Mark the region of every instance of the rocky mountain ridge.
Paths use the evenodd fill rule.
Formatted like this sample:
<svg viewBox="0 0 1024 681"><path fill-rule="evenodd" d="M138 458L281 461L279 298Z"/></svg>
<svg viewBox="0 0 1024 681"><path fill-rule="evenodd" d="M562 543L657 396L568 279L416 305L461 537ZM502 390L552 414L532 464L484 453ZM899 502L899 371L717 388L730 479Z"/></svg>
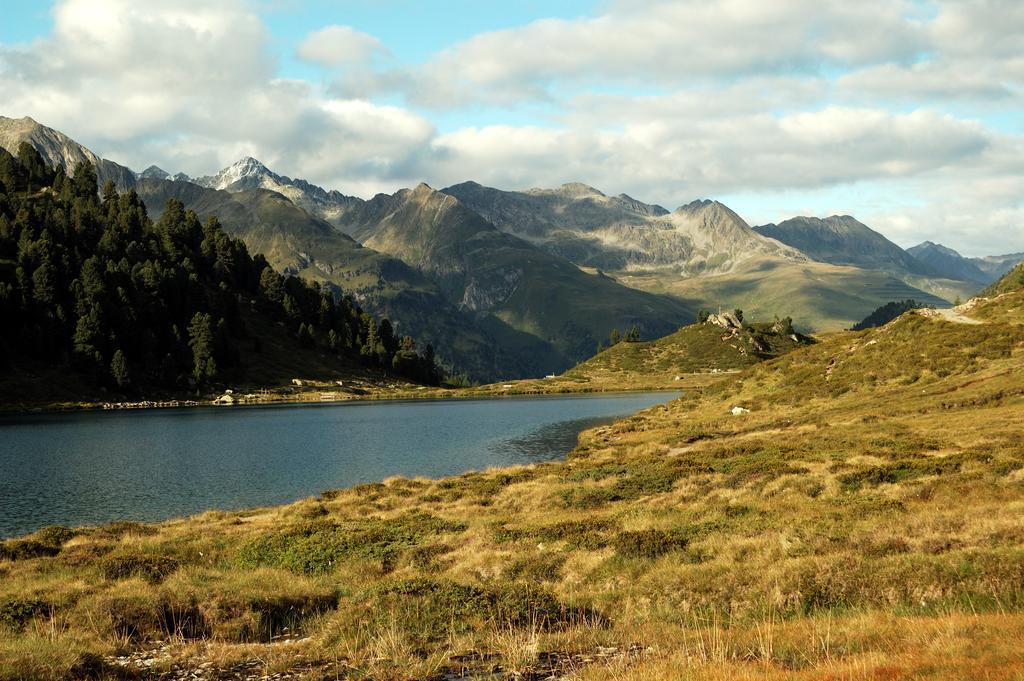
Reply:
<svg viewBox="0 0 1024 681"><path fill-rule="evenodd" d="M795 250L757 235L735 212L717 201L694 201L671 212L658 205L646 204L624 194L611 197L582 183L570 183L555 189L531 189L523 191L505 191L483 186L475 182L465 182L441 190L458 198L501 230L522 238L547 251L581 265L609 271L666 270L687 276L727 272L748 258L766 256L803 260L804 256Z"/></svg>

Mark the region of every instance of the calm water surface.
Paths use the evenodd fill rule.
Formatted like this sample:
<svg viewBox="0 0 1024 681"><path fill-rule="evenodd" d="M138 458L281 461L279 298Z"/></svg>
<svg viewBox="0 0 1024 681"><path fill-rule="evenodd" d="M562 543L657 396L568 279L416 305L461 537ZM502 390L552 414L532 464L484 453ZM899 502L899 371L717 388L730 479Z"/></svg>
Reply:
<svg viewBox="0 0 1024 681"><path fill-rule="evenodd" d="M317 494L324 490L379 480L392 475L432 477L561 457L574 447L579 431L676 397L672 392L587 396L514 398L464 401L368 402L348 404L182 409L79 413L0 418L0 537L20 535L50 524L81 525L124 519L152 521L219 508L225 509L278 504Z"/></svg>

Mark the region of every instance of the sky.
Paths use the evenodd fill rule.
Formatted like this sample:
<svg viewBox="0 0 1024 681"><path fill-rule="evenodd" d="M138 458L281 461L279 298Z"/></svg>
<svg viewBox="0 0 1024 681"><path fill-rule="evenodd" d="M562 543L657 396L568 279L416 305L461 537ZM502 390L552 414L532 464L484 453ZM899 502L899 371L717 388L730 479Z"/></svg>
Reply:
<svg viewBox="0 0 1024 681"><path fill-rule="evenodd" d="M172 173L204 176L251 154L279 173L363 197L425 182L437 188L468 180L504 189L554 186L577 181L672 209L700 197L721 200L754 225L799 215L851 214L904 247L932 239L972 256L1024 251L1024 3L1020 0L565 0L502 2L377 0L185 0L5 0L0 27L0 116L31 118L62 131L100 155L140 171L153 163Z"/></svg>

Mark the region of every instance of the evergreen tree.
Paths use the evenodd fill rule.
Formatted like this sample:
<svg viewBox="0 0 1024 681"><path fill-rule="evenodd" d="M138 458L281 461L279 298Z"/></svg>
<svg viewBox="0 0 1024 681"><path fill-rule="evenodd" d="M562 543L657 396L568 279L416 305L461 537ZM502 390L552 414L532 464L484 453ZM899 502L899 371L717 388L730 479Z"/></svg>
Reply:
<svg viewBox="0 0 1024 681"><path fill-rule="evenodd" d="M169 200L158 222L151 221L135 191L120 193L109 182L98 193L95 169L88 163L79 164L70 178L61 168L47 169L34 149L21 149L18 158L0 148L0 347L14 359L3 363L8 368L32 360L77 370L96 386L115 384L138 391L156 387L179 389L216 380L245 376L240 353L241 339L251 338L253 352L261 352L261 339L249 335L240 302L255 300L255 312L265 319L287 320L287 329L299 339L288 351L304 346L315 350L320 336L333 353L399 372L411 379L437 383L439 378L432 347L418 355L413 344L397 338L389 320L375 320L347 296L336 299L330 289L276 272L261 255L251 256L242 242L227 235L215 218L202 222L178 200Z"/></svg>
<svg viewBox="0 0 1024 681"><path fill-rule="evenodd" d="M124 389L130 385L130 380L127 362L123 352L119 348L114 354L111 363L111 374L115 383L119 388Z"/></svg>
<svg viewBox="0 0 1024 681"><path fill-rule="evenodd" d="M213 355L214 347L214 334L210 315L198 311L193 317L188 327L189 343L192 353L193 365L192 376L196 384L200 385L214 378L217 372L216 363Z"/></svg>

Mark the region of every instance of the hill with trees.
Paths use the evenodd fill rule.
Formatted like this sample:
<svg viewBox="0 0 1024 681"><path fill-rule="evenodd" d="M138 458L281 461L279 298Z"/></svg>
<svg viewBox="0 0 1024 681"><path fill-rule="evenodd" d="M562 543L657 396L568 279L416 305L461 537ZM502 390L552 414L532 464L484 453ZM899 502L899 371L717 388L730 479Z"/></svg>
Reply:
<svg viewBox="0 0 1024 681"><path fill-rule="evenodd" d="M346 297L335 298L330 289L276 272L261 255L251 256L243 242L226 234L214 217L203 223L179 201L170 200L157 222L153 222L135 191L118 193L109 181L98 195L96 171L88 161L79 164L70 178L61 167L51 170L33 146L24 142L15 157L0 148L0 353L9 390L21 382L60 384L66 372L76 392L140 395L192 393L237 380L255 384L285 376L261 376L260 371L275 363L282 370L302 368L331 374L367 370L424 383L439 382L431 347L419 348L411 337L397 337L388 319L376 320ZM7 402L19 397L6 391Z"/></svg>
<svg viewBox="0 0 1024 681"><path fill-rule="evenodd" d="M919 302L912 299L908 299L900 301L893 301L880 306L864 319L853 326L852 330L857 331L882 326L895 319L905 312L916 309L935 306Z"/></svg>

